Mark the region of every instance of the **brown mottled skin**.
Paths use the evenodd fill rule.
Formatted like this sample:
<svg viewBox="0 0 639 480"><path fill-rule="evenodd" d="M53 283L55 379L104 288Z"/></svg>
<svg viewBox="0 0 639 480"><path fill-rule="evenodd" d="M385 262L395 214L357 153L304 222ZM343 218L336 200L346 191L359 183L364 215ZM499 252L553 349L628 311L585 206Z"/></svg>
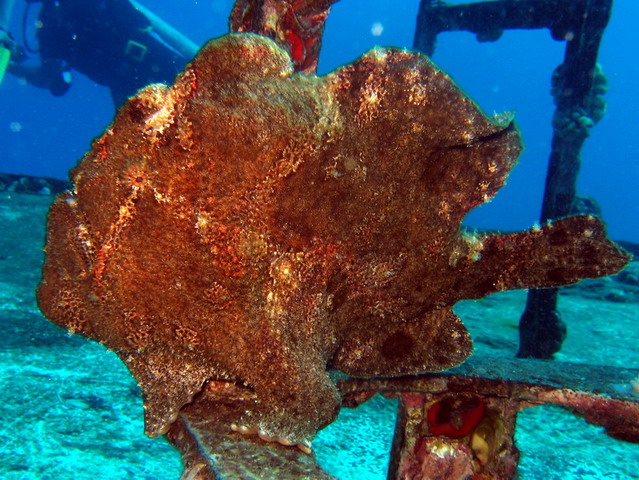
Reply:
<svg viewBox="0 0 639 480"><path fill-rule="evenodd" d="M616 272L628 261L627 255L606 239L600 220L585 216L566 218L540 228L511 235L470 235L460 230L460 222L472 208L490 199L502 186L521 149L519 135L507 116L488 118L447 77L419 53L380 48L324 77L294 74L289 56L271 40L251 34L228 35L208 44L172 87L150 86L131 99L71 175L74 189L59 196L50 212L43 280L38 290L39 307L51 321L107 345L121 357L141 385L146 403L146 432L153 436L166 432L183 407L200 396L241 407L225 422L260 428L268 434L301 442L334 420L339 408L339 395L326 370L334 368L355 376L391 376L446 369L463 361L473 350L468 333L451 309L456 301L508 289L561 285Z"/></svg>

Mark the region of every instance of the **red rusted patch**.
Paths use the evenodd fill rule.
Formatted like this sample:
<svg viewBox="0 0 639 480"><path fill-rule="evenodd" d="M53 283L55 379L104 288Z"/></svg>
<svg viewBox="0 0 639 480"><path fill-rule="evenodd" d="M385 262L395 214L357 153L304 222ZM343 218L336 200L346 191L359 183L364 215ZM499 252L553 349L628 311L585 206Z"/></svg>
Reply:
<svg viewBox="0 0 639 480"><path fill-rule="evenodd" d="M432 405L429 409L427 415L427 419L429 431L432 435L443 435L453 438L460 438L469 434L474 430L482 418L485 412L485 403L480 397L470 394L456 394L445 397Z"/></svg>

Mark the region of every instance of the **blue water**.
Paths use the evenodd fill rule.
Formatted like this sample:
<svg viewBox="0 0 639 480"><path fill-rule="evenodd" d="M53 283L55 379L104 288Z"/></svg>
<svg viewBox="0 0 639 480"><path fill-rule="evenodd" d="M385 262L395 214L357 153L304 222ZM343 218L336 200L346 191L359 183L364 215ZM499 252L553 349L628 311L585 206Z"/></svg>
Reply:
<svg viewBox="0 0 639 480"><path fill-rule="evenodd" d="M551 137L552 100L549 91L550 74L563 59L564 43L553 41L547 31L509 31L495 43L478 43L471 34L451 33L440 35L433 59L488 112L514 111L526 145L526 149L506 186L492 203L473 212L466 221L475 226L507 229L525 229L538 219ZM599 59L609 80L608 107L606 116L594 129L583 151L578 193L596 198L602 209L612 238L639 241L639 198L636 187L639 183L639 102L636 21L639 16L639 3L635 0L616 0L611 21L605 35ZM101 132L113 117L113 107L107 90L76 74L72 88L64 97L57 98L8 76L0 89L0 172L31 174L64 178L88 148L91 140ZM419 0L343 0L335 5L328 21L319 72L326 72L355 58L374 45L411 47ZM154 0L150 7L199 44L226 32L231 0L182 0L178 3L168 0ZM20 34L19 21L23 2L18 1L13 29L15 37Z"/></svg>

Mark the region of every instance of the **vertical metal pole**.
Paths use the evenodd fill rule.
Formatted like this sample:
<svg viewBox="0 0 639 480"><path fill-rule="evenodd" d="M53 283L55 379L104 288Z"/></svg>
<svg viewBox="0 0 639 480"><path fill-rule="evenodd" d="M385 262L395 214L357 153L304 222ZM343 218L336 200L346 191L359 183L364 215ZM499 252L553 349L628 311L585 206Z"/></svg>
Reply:
<svg viewBox="0 0 639 480"><path fill-rule="evenodd" d="M431 57L435 48L436 38L440 30L437 26L438 18L435 14L434 6L440 3L438 0L421 0L418 13L414 39L413 44L413 48L424 53Z"/></svg>
<svg viewBox="0 0 639 480"><path fill-rule="evenodd" d="M596 81L598 51L602 36L610 17L613 0L573 0L583 2L582 15L573 20L574 31L565 32L567 44L564 61L557 71L556 111L553 120L552 150L549 160L541 216L541 223L569 215L576 197L576 185L580 164L580 153L591 127L598 121L593 87ZM520 344L517 357L549 359L560 349L566 334L566 328L557 309L558 288L540 290L529 290L526 307L520 320Z"/></svg>

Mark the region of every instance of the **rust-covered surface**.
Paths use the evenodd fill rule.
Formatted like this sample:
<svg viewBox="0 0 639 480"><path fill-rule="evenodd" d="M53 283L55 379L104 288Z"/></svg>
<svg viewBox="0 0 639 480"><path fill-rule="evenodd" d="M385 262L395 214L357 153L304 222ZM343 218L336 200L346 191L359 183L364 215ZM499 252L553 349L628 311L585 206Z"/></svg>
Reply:
<svg viewBox="0 0 639 480"><path fill-rule="evenodd" d="M222 401L209 391L199 395L197 401L182 410L177 421L173 423L166 436L169 441L181 452L184 465L183 477L200 480L337 480L322 470L315 460L314 455L297 448L287 447L278 442L254 435L243 435L234 431L228 427L241 409L247 406L242 402L234 402Z"/></svg>
<svg viewBox="0 0 639 480"><path fill-rule="evenodd" d="M230 31L234 33L256 33L269 37L288 52L291 57L295 70L308 74L312 74L316 71L318 62L325 22L329 14L331 5L339 0L236 0L229 20L230 26Z"/></svg>
<svg viewBox="0 0 639 480"><path fill-rule="evenodd" d="M519 135L508 115L488 118L438 69L420 54L394 49L376 49L327 76L319 77L296 74L289 55L271 40L253 34L235 34L208 43L172 87L150 86L128 101L72 174L73 189L59 196L49 215L45 265L37 301L52 322L105 344L122 358L143 389L147 433L154 437L167 432L182 410L192 424L212 422L234 435L253 434L308 451L308 440L337 416L341 398L327 371L330 367L360 377L393 376L443 370L461 363L473 350L467 330L451 310L456 301L508 289L560 285L617 272L628 262L628 255L606 239L601 221L589 216L565 218L529 231L506 235L475 235L460 230L460 222L472 208L490 199L503 184L521 149ZM232 406L228 412L212 407L215 403Z"/></svg>
<svg viewBox="0 0 639 480"><path fill-rule="evenodd" d="M639 395L630 386L639 370L558 362L502 358L472 358L463 365L443 374L429 374L395 379L343 380L338 383L345 406L355 407L377 393L401 399L390 463L389 480L509 480L517 477L519 453L514 441L517 414L523 409L543 405L556 405L567 409L582 417L589 423L603 427L605 433L620 440L639 443Z"/></svg>

